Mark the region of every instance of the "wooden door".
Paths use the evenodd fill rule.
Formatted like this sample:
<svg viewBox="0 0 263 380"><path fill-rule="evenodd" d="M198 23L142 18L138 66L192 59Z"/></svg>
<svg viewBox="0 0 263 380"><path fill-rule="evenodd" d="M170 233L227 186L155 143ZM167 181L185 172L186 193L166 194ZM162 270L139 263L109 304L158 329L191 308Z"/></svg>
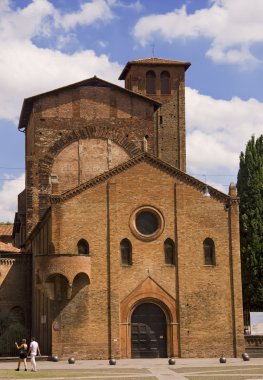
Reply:
<svg viewBox="0 0 263 380"><path fill-rule="evenodd" d="M164 313L160 307L152 303L143 303L134 310L131 320L131 354L132 358L146 358L167 357L166 327L166 318Z"/></svg>

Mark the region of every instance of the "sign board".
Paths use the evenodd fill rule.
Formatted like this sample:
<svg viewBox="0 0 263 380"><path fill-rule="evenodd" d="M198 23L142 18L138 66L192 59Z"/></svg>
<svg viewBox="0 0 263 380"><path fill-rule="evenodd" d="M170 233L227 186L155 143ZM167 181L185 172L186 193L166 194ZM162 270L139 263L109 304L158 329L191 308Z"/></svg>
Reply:
<svg viewBox="0 0 263 380"><path fill-rule="evenodd" d="M46 324L46 315L41 315L41 324Z"/></svg>
<svg viewBox="0 0 263 380"><path fill-rule="evenodd" d="M263 335L263 312L250 312L250 321L251 331L251 335Z"/></svg>

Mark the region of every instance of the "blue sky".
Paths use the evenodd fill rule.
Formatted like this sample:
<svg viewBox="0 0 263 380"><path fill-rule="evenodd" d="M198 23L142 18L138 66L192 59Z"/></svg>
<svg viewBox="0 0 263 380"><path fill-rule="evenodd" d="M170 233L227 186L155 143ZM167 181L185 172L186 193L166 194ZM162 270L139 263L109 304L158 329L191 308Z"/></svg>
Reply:
<svg viewBox="0 0 263 380"><path fill-rule="evenodd" d="M17 200L17 195L24 187L24 134L17 130L17 123L24 98L97 75L103 79L123 85L117 78L127 61L142 58L155 57L187 61L192 63L186 74L187 172L226 192L231 181L236 181L240 153L253 133L257 138L263 131L263 0L74 0L0 0L0 43L1 47L0 72L0 221L13 221Z"/></svg>

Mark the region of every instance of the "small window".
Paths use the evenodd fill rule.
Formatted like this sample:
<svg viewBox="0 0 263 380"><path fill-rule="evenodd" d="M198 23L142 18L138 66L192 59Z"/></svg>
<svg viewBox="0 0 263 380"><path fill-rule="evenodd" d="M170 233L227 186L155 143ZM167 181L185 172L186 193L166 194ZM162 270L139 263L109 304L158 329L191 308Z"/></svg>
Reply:
<svg viewBox="0 0 263 380"><path fill-rule="evenodd" d="M171 93L170 80L170 76L169 72L165 71L164 70L161 74L161 94L169 94Z"/></svg>
<svg viewBox="0 0 263 380"><path fill-rule="evenodd" d="M173 240L169 238L165 240L164 245L165 265L166 264L175 265L175 245Z"/></svg>
<svg viewBox="0 0 263 380"><path fill-rule="evenodd" d="M156 94L156 76L154 72L155 71L148 71L146 74L146 93L149 94Z"/></svg>
<svg viewBox="0 0 263 380"><path fill-rule="evenodd" d="M127 239L123 239L120 244L121 258L121 264L127 266L132 265L132 246L131 242Z"/></svg>
<svg viewBox="0 0 263 380"><path fill-rule="evenodd" d="M51 174L50 177L50 181L53 185L53 183L58 183L58 176L55 174Z"/></svg>
<svg viewBox="0 0 263 380"><path fill-rule="evenodd" d="M206 238L203 243L204 253L204 264L207 265L215 265L215 247L214 242L212 239L208 238Z"/></svg>
<svg viewBox="0 0 263 380"><path fill-rule="evenodd" d="M78 250L78 254L87 255L89 255L89 246L88 242L84 239L83 239L79 240L79 241L77 245Z"/></svg>

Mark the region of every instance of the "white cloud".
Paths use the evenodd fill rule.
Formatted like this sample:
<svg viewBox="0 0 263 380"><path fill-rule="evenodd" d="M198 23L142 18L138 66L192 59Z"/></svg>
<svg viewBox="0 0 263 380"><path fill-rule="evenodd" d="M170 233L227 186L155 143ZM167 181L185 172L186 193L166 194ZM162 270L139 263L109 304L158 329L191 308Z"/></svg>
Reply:
<svg viewBox="0 0 263 380"><path fill-rule="evenodd" d="M0 3L0 12L7 11L9 8L9 0L2 0Z"/></svg>
<svg viewBox="0 0 263 380"><path fill-rule="evenodd" d="M69 14L62 15L56 12L55 16L57 25L62 26L66 30L74 28L78 25L88 25L98 20L103 21L110 20L114 17L107 2L103 0L92 0L94 1L84 3L80 5L80 11Z"/></svg>
<svg viewBox="0 0 263 380"><path fill-rule="evenodd" d="M237 97L235 97L228 101L214 98L201 94L197 91L186 87L186 114L188 171L192 173L223 174L237 174L239 163L239 156L240 152L245 150L245 145L253 133L257 137L262 134L263 118L263 103L253 99L245 101Z"/></svg>
<svg viewBox="0 0 263 380"><path fill-rule="evenodd" d="M22 42L40 34L47 34L48 27L47 17L55 13L55 10L52 4L46 0L35 0L26 7L21 9L13 10L9 7L6 6L4 9L0 9L1 13L0 22L0 34L2 43L8 44L9 42L16 41L20 41Z"/></svg>
<svg viewBox="0 0 263 380"><path fill-rule="evenodd" d="M98 40L98 45L102 48L106 48L108 45L107 41L104 41L100 40L99 42Z"/></svg>
<svg viewBox="0 0 263 380"><path fill-rule="evenodd" d="M48 0L35 0L25 8L14 10L7 6L8 2L1 8L2 12L0 20L0 48L2 53L0 63L0 81L1 85L0 100L0 118L16 122L19 115L22 104L24 98L97 75L109 81L116 82L121 69L119 64L109 60L108 56L104 55L97 56L93 50L84 50L70 54L64 53L58 50L37 47L32 41L33 37L47 35L48 31L55 27L53 16L58 17L58 12ZM90 12L89 18L86 22L97 21L100 11L103 16L103 5L107 10L106 2L101 0L95 0L85 5L97 7L97 12ZM74 17L74 23L68 14L69 19L63 18L63 25L69 27L78 22L85 22L83 10L85 8L83 3L81 18ZM58 43L62 46L68 40L58 33Z"/></svg>
<svg viewBox="0 0 263 380"><path fill-rule="evenodd" d="M216 62L237 63L242 65L257 61L257 57L253 55L250 49L254 44L263 43L263 31L262 24L263 4L263 0L211 0L211 7L197 10L193 14L188 13L185 6L165 14L154 14L143 17L136 23L133 33L138 42L144 46L157 36L160 36L170 42L177 39L206 37L211 40L211 46L207 52L207 55Z"/></svg>
<svg viewBox="0 0 263 380"><path fill-rule="evenodd" d="M15 210L17 210L17 197L20 192L24 190L25 184L25 175L23 174L18 177L14 179L8 179L4 182L1 190L0 191L0 222L14 222Z"/></svg>
<svg viewBox="0 0 263 380"><path fill-rule="evenodd" d="M28 41L23 43L19 43L14 42L5 48L5 52L0 62L0 80L1 84L0 103L0 118L7 119L16 122L22 105L23 98L38 94L55 88L88 78L95 75L116 83L118 75L121 71L121 66L116 63L110 62L106 55L96 56L93 50L86 50L69 55L63 53L58 51L52 51L49 49L42 49L38 48ZM10 73L12 73L12 77L10 79Z"/></svg>
<svg viewBox="0 0 263 380"><path fill-rule="evenodd" d="M107 0L110 5L113 6L118 7L135 10L136 11L138 12L142 10L143 7L140 1L141 0L137 0L134 2L127 3L127 1L111 0Z"/></svg>

